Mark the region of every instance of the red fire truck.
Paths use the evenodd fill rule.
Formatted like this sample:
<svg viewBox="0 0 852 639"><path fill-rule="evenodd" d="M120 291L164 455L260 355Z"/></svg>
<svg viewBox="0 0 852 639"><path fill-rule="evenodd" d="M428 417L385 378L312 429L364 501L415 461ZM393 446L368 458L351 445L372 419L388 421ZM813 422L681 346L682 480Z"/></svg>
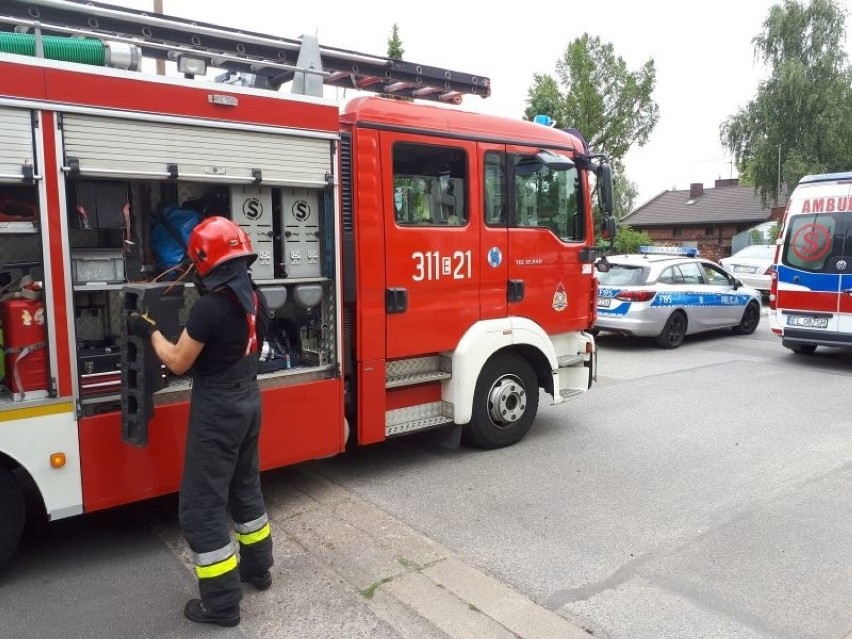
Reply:
<svg viewBox="0 0 852 639"><path fill-rule="evenodd" d="M488 78L321 46L311 37L292 40L96 3L67 0L0 0L0 267L4 355L0 396L0 563L11 557L27 514L23 493L34 492L50 521L174 492L180 483L190 380L163 373L141 447L123 441L122 332L126 286L174 277L188 229L206 215L227 215L246 229L259 256L252 273L273 307L270 334L263 349L261 462L263 470L341 453L346 449L438 426L481 447L501 447L520 441L534 421L542 388L556 404L589 388L595 376L595 343L588 330L595 322L596 292L592 194L595 190L611 233L612 178L605 157L591 153L579 132L457 110L462 95L489 95ZM383 94L353 99L342 109L322 95L328 85ZM194 287L181 281L180 322L193 301ZM178 65L171 77L147 70L148 59Z"/></svg>

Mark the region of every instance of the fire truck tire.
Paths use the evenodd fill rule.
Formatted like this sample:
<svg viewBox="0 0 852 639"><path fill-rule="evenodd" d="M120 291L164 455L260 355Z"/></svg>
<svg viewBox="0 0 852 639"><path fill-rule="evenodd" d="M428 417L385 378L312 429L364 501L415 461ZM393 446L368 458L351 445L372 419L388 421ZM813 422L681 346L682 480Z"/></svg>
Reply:
<svg viewBox="0 0 852 639"><path fill-rule="evenodd" d="M0 569L4 566L12 556L18 544L24 526L26 513L24 496L17 482L10 471L0 467Z"/></svg>
<svg viewBox="0 0 852 639"><path fill-rule="evenodd" d="M656 338L656 345L662 348L673 349L678 347L683 343L687 329L687 317L682 311L675 311L669 317L662 331Z"/></svg>
<svg viewBox="0 0 852 639"><path fill-rule="evenodd" d="M471 421L461 430L466 442L482 448L493 449L511 445L521 440L530 429L537 413L539 390L535 371L529 361L516 353L499 353L486 362L478 378L474 393L474 401Z"/></svg>
<svg viewBox="0 0 852 639"><path fill-rule="evenodd" d="M740 324L736 326L732 329L735 334L740 335L749 335L754 333L760 321L760 305L756 302L750 302L744 311Z"/></svg>

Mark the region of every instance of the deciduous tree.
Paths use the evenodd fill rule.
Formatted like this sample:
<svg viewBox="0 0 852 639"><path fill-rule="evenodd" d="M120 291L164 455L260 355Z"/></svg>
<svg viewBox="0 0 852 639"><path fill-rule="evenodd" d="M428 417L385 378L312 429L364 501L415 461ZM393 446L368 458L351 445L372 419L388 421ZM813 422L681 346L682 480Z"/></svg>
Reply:
<svg viewBox="0 0 852 639"><path fill-rule="evenodd" d="M626 178L623 168L623 158L634 144L644 145L659 119L659 107L652 97L656 79L654 59L649 59L636 71L629 70L623 58L616 55L612 44L602 42L599 38L584 34L568 45L562 57L556 62L556 77L546 74L535 74L529 91L525 115L529 120L538 114L547 114L555 120L557 128L573 127L581 131L594 151L606 153L613 162L615 178L616 216L620 217L632 210L636 195L636 186Z"/></svg>
<svg viewBox="0 0 852 639"><path fill-rule="evenodd" d="M778 203L784 183L792 187L805 174L852 170L852 75L845 52L845 7L835 0L811 0L805 3L794 0L785 0L770 9L760 34L754 38L755 58L768 68L768 78L760 83L755 95L746 105L723 123L720 130L722 143L732 152L741 175L756 188L765 204Z"/></svg>

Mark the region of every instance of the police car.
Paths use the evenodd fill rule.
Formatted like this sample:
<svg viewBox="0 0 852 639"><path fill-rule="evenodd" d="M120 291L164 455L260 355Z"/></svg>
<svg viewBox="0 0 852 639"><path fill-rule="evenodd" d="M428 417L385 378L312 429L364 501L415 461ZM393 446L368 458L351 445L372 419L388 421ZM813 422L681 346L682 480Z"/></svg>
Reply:
<svg viewBox="0 0 852 639"><path fill-rule="evenodd" d="M687 247L643 247L638 254L612 256L605 258L609 268L598 272L599 286L596 329L628 335L654 337L658 346L671 349L680 346L686 335L731 327L737 335L753 334L759 324L761 313L761 294L755 289L747 286L717 264L698 258L698 249Z"/></svg>

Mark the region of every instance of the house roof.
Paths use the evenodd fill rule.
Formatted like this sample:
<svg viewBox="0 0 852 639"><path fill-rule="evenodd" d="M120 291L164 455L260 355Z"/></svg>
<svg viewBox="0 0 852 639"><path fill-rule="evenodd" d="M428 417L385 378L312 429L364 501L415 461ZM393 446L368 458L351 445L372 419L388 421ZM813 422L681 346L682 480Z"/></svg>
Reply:
<svg viewBox="0 0 852 639"><path fill-rule="evenodd" d="M763 206L760 197L752 186L734 184L712 188L701 188L701 194L691 197L691 189L667 191L661 193L620 220L620 222L637 228L655 226L700 225L724 223L760 223L769 219L772 208Z"/></svg>

